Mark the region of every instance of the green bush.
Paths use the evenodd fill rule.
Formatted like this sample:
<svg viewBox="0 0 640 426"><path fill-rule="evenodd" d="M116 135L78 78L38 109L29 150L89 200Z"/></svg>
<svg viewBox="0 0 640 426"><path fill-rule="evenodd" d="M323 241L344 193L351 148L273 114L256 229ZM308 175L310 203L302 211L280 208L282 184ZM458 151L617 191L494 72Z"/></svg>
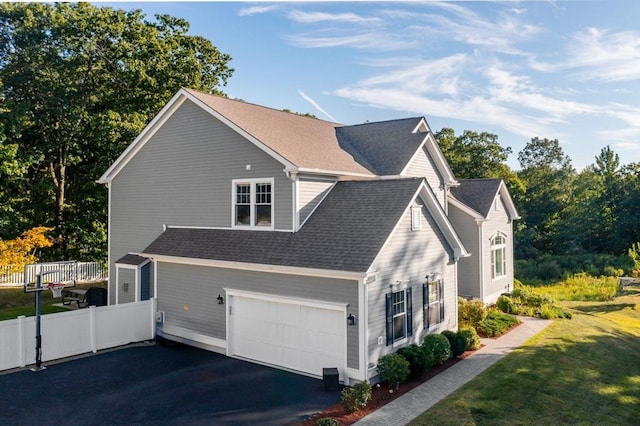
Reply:
<svg viewBox="0 0 640 426"><path fill-rule="evenodd" d="M328 417L324 417L326 418L321 418L317 420L316 425L319 426L339 426L339 424L338 420Z"/></svg>
<svg viewBox="0 0 640 426"><path fill-rule="evenodd" d="M517 309L516 304L509 296L500 295L496 302L496 307L502 311L502 312L509 313L515 313L514 311Z"/></svg>
<svg viewBox="0 0 640 426"><path fill-rule="evenodd" d="M470 326L460 327L458 334L462 336L466 342L466 350L476 350L480 348L481 342L480 338L474 328Z"/></svg>
<svg viewBox="0 0 640 426"><path fill-rule="evenodd" d="M466 348L466 340L464 336L457 332L449 330L444 330L441 334L445 336L449 340L451 351L451 358L457 357L461 355L465 352Z"/></svg>
<svg viewBox="0 0 640 426"><path fill-rule="evenodd" d="M538 317L546 319L553 319L560 318L571 319L572 317L571 313L564 309L560 307L552 305L544 305L540 307L540 308Z"/></svg>
<svg viewBox="0 0 640 426"><path fill-rule="evenodd" d="M341 396L341 403L347 413L352 413L361 409L366 406L367 402L371 399L371 386L367 381L357 383L351 387L343 389ZM328 425L333 423L325 423Z"/></svg>
<svg viewBox="0 0 640 426"><path fill-rule="evenodd" d="M503 334L511 327L519 323L518 319L512 315L506 314L494 309L489 311L486 319L480 322L476 327L478 334L485 337L496 337Z"/></svg>
<svg viewBox="0 0 640 426"><path fill-rule="evenodd" d="M451 356L451 346L448 339L444 335L440 334L427 334L423 340L422 348L425 352L433 354L434 365L438 365L442 364L448 360Z"/></svg>
<svg viewBox="0 0 640 426"><path fill-rule="evenodd" d="M487 309L485 305L482 301L478 300L467 300L463 298L458 298L459 320L459 324L467 324L473 326L486 318L487 313Z"/></svg>
<svg viewBox="0 0 640 426"><path fill-rule="evenodd" d="M406 359L409 363L409 368L410 370L409 377L414 380L418 380L434 365L433 354L429 352L425 352L421 347L413 343L412 345L399 349L397 353Z"/></svg>
<svg viewBox="0 0 640 426"><path fill-rule="evenodd" d="M382 381L386 382L390 386L398 386L407 379L410 371L410 366L408 361L402 356L396 353L393 353L382 356L378 361L377 369Z"/></svg>

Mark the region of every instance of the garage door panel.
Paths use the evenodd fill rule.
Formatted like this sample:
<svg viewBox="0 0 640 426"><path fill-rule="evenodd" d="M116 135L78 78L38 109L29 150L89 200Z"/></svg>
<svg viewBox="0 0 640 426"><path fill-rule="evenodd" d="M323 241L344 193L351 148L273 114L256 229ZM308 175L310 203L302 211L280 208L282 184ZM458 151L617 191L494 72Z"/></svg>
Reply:
<svg viewBox="0 0 640 426"><path fill-rule="evenodd" d="M233 311L229 318L231 346L232 354L257 361L317 375L322 375L322 368L337 367L343 372L345 366L346 324L343 311L322 308L317 301L312 306L291 302L279 302L249 297L233 296Z"/></svg>

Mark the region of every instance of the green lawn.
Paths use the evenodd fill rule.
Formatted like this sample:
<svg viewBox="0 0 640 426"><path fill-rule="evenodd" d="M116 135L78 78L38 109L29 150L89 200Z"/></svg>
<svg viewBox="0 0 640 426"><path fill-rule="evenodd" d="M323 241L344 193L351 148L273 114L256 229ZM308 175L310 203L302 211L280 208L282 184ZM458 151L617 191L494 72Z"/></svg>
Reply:
<svg viewBox="0 0 640 426"><path fill-rule="evenodd" d="M35 316L35 293L24 293L22 287L0 287L0 321L5 320L14 319L21 315L28 316ZM47 290L41 293L41 313L44 314L68 311L68 308L59 307L53 305L61 303L61 298L53 299L51 291ZM91 283L87 284L78 284L78 288L88 288L94 286L100 286L105 287L107 283Z"/></svg>
<svg viewBox="0 0 640 426"><path fill-rule="evenodd" d="M573 319L556 321L541 333L412 422L412 425L542 425L571 424L625 425L638 424L640 417L640 284L629 287L609 302L562 302L562 306L572 311Z"/></svg>

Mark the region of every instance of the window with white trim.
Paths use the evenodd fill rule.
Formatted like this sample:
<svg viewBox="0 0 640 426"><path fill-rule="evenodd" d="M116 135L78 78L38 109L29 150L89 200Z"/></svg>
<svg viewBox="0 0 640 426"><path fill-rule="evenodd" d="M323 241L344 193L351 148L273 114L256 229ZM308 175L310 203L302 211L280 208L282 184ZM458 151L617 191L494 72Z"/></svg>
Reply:
<svg viewBox="0 0 640 426"><path fill-rule="evenodd" d="M394 291L386 295L386 323L387 345L391 345L404 340L409 336L413 334L412 325L412 309L411 288L407 288L398 291Z"/></svg>
<svg viewBox="0 0 640 426"><path fill-rule="evenodd" d="M273 179L238 180L233 180L233 227L264 227L268 228L273 226Z"/></svg>
<svg viewBox="0 0 640 426"><path fill-rule="evenodd" d="M423 285L423 306L424 328L427 329L443 321L444 321L444 281L440 278L439 280L429 281Z"/></svg>
<svg viewBox="0 0 640 426"><path fill-rule="evenodd" d="M491 263L492 279L500 278L506 275L506 236L498 232L491 240Z"/></svg>

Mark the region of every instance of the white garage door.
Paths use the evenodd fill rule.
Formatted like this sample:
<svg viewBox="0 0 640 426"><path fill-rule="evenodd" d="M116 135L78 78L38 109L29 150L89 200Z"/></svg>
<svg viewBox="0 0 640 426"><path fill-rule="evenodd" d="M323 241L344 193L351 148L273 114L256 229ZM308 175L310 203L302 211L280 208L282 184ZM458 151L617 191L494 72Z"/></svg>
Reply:
<svg viewBox="0 0 640 426"><path fill-rule="evenodd" d="M323 368L338 368L341 374L344 372L346 353L346 321L344 310L332 306L322 307L315 303L309 304L292 301L276 301L235 295L230 300L229 331L230 354L285 368L321 376Z"/></svg>

